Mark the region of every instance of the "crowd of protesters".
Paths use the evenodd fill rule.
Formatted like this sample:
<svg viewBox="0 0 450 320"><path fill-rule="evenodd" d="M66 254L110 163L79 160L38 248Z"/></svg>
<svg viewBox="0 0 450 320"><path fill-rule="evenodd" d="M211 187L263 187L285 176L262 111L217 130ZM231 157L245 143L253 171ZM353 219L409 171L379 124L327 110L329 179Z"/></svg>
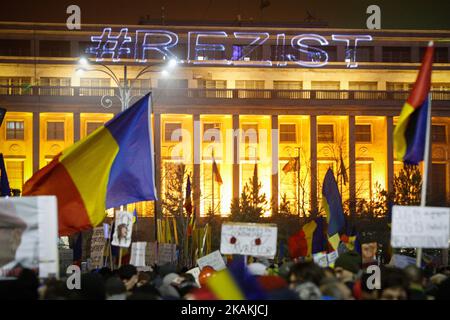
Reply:
<svg viewBox="0 0 450 320"><path fill-rule="evenodd" d="M387 265L380 267L380 281L378 286L373 274L361 268L361 257L355 252L350 251L339 256L333 268L323 268L311 261L289 261L276 265L264 260L252 262L246 266L248 273L254 276L268 299L275 300L444 300L450 300L450 267L443 267L437 270L421 269L411 265L403 269ZM208 277L215 277L215 270L205 266L197 280L186 268L180 269L173 265L154 266L151 271L139 271L135 266L128 264L114 270L107 268L98 269L81 275L80 289L69 289L65 279L49 279L42 283L33 271L24 269L15 280L0 281L0 299L81 300L213 300L217 298L208 288Z"/></svg>

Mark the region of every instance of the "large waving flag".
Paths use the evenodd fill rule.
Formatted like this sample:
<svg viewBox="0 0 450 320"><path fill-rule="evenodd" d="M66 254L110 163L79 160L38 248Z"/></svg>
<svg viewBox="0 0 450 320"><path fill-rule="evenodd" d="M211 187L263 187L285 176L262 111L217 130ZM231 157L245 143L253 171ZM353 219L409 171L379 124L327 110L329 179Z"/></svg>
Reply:
<svg viewBox="0 0 450 320"><path fill-rule="evenodd" d="M339 233L341 229L345 226L345 218L343 212L341 195L340 195L336 181L332 170L329 168L325 176L322 188L322 204L326 213L328 225L328 233L329 241L335 251L336 251L340 241Z"/></svg>
<svg viewBox="0 0 450 320"><path fill-rule="evenodd" d="M412 90L406 102L403 107L394 131L394 142L397 158L408 164L417 164L424 159L425 140L427 127L428 110L430 107L429 95L431 82L431 78L434 48L431 42L425 53L420 70Z"/></svg>
<svg viewBox="0 0 450 320"><path fill-rule="evenodd" d="M105 217L105 209L136 202L148 200L156 200L156 192L154 174L154 158L151 119L151 101L149 93L135 104L112 119L85 138L74 144L55 157L48 165L37 172L24 186L24 195L56 195L58 200L59 228L60 235L69 235L78 231L91 228L101 223Z"/></svg>
<svg viewBox="0 0 450 320"><path fill-rule="evenodd" d="M1 126L3 121L6 114L6 109L2 108L0 108L0 126Z"/></svg>
<svg viewBox="0 0 450 320"><path fill-rule="evenodd" d="M3 154L0 153L0 196L9 196L11 195L11 191L8 178L7 176L6 167L4 161Z"/></svg>
<svg viewBox="0 0 450 320"><path fill-rule="evenodd" d="M314 254L320 252L325 251L326 249L327 240L324 234L324 222L322 217L318 217L304 225L299 232L295 234L288 239L288 244L289 254L291 258L306 257L310 257Z"/></svg>

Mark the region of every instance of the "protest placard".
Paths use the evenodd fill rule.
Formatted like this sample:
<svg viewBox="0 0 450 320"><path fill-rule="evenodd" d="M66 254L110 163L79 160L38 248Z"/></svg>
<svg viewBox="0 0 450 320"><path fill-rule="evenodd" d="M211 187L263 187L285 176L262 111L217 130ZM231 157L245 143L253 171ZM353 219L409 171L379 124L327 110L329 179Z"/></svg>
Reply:
<svg viewBox="0 0 450 320"><path fill-rule="evenodd" d="M197 260L197 263L200 269L204 269L202 267L209 266L215 269L214 270L218 271L222 270L226 268L225 262L219 250L215 251L202 257Z"/></svg>
<svg viewBox="0 0 450 320"><path fill-rule="evenodd" d="M7 272L19 264L23 267L33 269L39 269L39 277L44 278L55 276L59 277L58 231L57 208L57 199L53 196L38 196L34 197L20 197L0 198L0 274L7 274Z"/></svg>
<svg viewBox="0 0 450 320"><path fill-rule="evenodd" d="M115 227L113 236L111 244L114 246L124 247L128 248L131 244L131 240L133 221L133 214L129 212L123 211L116 211Z"/></svg>
<svg viewBox="0 0 450 320"><path fill-rule="evenodd" d="M448 248L450 215L450 208L436 207L402 206L393 206L392 217L391 243L394 248L404 247L429 248Z"/></svg>
<svg viewBox="0 0 450 320"><path fill-rule="evenodd" d="M73 250L71 249L63 248L59 248L59 261L60 271L64 274L69 266L73 264Z"/></svg>
<svg viewBox="0 0 450 320"><path fill-rule="evenodd" d="M147 243L145 242L133 242L131 248L131 253L130 264L131 264L137 267L142 267L146 266L146 260L145 262L146 252L146 247Z"/></svg>
<svg viewBox="0 0 450 320"><path fill-rule="evenodd" d="M193 268L187 271L186 273L192 274L198 286L200 286L199 280L199 276L201 271L199 267L194 267L196 268Z"/></svg>
<svg viewBox="0 0 450 320"><path fill-rule="evenodd" d="M220 252L223 254L235 254L274 258L277 247L277 226L274 224L240 223L235 223L227 222L222 224Z"/></svg>
<svg viewBox="0 0 450 320"><path fill-rule="evenodd" d="M398 254L394 254L391 259L390 263L389 264L401 269L405 268L410 265L416 265L416 258L404 255Z"/></svg>
<svg viewBox="0 0 450 320"><path fill-rule="evenodd" d="M163 265L167 263L172 263L176 262L176 244L165 243L161 243L159 244L158 245L158 258L157 260L159 265Z"/></svg>
<svg viewBox="0 0 450 320"><path fill-rule="evenodd" d="M91 261L90 268L99 268L103 267L104 261L104 253L106 242L105 236L104 229L103 227L97 227L93 229L93 233L91 241L91 246L90 255Z"/></svg>
<svg viewBox="0 0 450 320"><path fill-rule="evenodd" d="M146 246L145 255L145 261L147 266L152 266L157 263L158 255L158 251L157 242L148 242Z"/></svg>
<svg viewBox="0 0 450 320"><path fill-rule="evenodd" d="M319 266L324 268L328 266L328 263L327 256L326 252L319 252L315 254L313 254L313 259L315 264L319 265Z"/></svg>
<svg viewBox="0 0 450 320"><path fill-rule="evenodd" d="M334 264L337 259L339 255L338 251L334 251L327 254L327 256L328 266L333 267L334 267Z"/></svg>

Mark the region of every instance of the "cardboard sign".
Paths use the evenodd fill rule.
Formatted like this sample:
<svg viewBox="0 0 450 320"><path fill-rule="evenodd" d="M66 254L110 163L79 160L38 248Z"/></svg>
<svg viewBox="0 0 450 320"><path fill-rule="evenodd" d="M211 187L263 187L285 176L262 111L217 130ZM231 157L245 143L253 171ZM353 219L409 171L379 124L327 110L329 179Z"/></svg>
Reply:
<svg viewBox="0 0 450 320"><path fill-rule="evenodd" d="M146 257L146 247L147 243L145 242L133 242L131 248L131 253L130 264L131 264L137 267L142 267L146 266L145 255Z"/></svg>
<svg viewBox="0 0 450 320"><path fill-rule="evenodd" d="M410 265L415 265L416 263L416 258L407 256L405 255L398 254L394 254L391 259L390 263L389 264L402 269L405 268Z"/></svg>
<svg viewBox="0 0 450 320"><path fill-rule="evenodd" d="M239 223L238 223L223 223L222 226L220 252L223 254L234 254L273 258L275 256L277 247L277 226L274 224Z"/></svg>
<svg viewBox="0 0 450 320"><path fill-rule="evenodd" d="M54 277L59 277L58 230L57 200L55 196L37 196L35 197L20 197L0 198L0 276L7 274L9 270L20 264L25 268L38 269L40 278Z"/></svg>
<svg viewBox="0 0 450 320"><path fill-rule="evenodd" d="M327 256L328 266L333 267L335 262L339 256L339 255L338 251L334 251L332 252L327 254Z"/></svg>
<svg viewBox="0 0 450 320"><path fill-rule="evenodd" d="M102 227L97 227L93 229L93 233L91 241L91 248L90 253L91 263L90 268L99 268L103 267L104 261L104 253L106 242L106 240L104 236L104 228Z"/></svg>
<svg viewBox="0 0 450 320"><path fill-rule="evenodd" d="M71 249L63 248L59 248L59 264L61 273L64 274L66 273L68 267L73 264L73 250Z"/></svg>
<svg viewBox="0 0 450 320"><path fill-rule="evenodd" d="M326 252L318 252L320 253L313 254L313 257L314 263L318 265L323 268L328 267L328 263L327 256Z"/></svg>
<svg viewBox="0 0 450 320"><path fill-rule="evenodd" d="M450 208L432 207L406 206L393 206L392 217L391 243L394 248L404 247L427 248L448 248L449 236Z"/></svg>
<svg viewBox="0 0 450 320"><path fill-rule="evenodd" d="M214 268L214 270L218 271L222 270L226 268L225 262L219 250L217 250L205 256L198 259L197 261L198 267L199 265L200 270L207 266Z"/></svg>
<svg viewBox="0 0 450 320"><path fill-rule="evenodd" d="M131 244L131 240L133 221L133 214L129 212L123 211L116 211L115 228L114 233L111 244L114 246L124 247L128 248Z"/></svg>
<svg viewBox="0 0 450 320"><path fill-rule="evenodd" d="M176 262L176 244L164 243L160 243L158 246L158 258L157 260L159 265L163 265L167 263L172 263Z"/></svg>
<svg viewBox="0 0 450 320"><path fill-rule="evenodd" d="M192 274L195 279L196 282L198 286L200 286L199 279L200 272L200 268L198 267L194 267L196 268L193 268L187 271L186 273Z"/></svg>
<svg viewBox="0 0 450 320"><path fill-rule="evenodd" d="M146 246L145 255L145 259L146 265L151 266L152 266L155 264L157 264L158 254L158 250L157 243L155 242L148 242Z"/></svg>

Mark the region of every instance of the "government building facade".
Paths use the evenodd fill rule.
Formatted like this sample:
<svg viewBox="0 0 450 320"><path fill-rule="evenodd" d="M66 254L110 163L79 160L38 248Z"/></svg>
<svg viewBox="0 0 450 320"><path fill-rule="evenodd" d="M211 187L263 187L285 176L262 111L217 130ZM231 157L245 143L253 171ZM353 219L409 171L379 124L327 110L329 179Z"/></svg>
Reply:
<svg viewBox="0 0 450 320"><path fill-rule="evenodd" d="M201 217L209 211L225 216L229 214L232 199L238 197L256 169L264 193L273 208L288 202L293 213L305 216L320 209L321 185L328 167L333 169L344 200L375 199L380 190L392 191L395 176L403 166L395 157L392 137L397 118L416 77L424 50L431 39L436 45L432 82L431 173L429 199L435 205L447 205L450 199L450 43L438 41L450 37L450 31L356 30L316 28L153 25L115 26L84 25L81 30L67 30L66 25L50 24L0 23L0 107L8 109L0 133L0 151L4 155L11 188L21 190L24 182L65 148L88 135L119 112L126 103L123 93L129 93L129 106L145 93L152 92L153 125L156 166L156 186L161 199L167 191L176 164L183 163L191 179L194 205ZM138 212L144 216L154 215L153 203L137 203ZM214 177L213 160L217 165L222 184Z"/></svg>

